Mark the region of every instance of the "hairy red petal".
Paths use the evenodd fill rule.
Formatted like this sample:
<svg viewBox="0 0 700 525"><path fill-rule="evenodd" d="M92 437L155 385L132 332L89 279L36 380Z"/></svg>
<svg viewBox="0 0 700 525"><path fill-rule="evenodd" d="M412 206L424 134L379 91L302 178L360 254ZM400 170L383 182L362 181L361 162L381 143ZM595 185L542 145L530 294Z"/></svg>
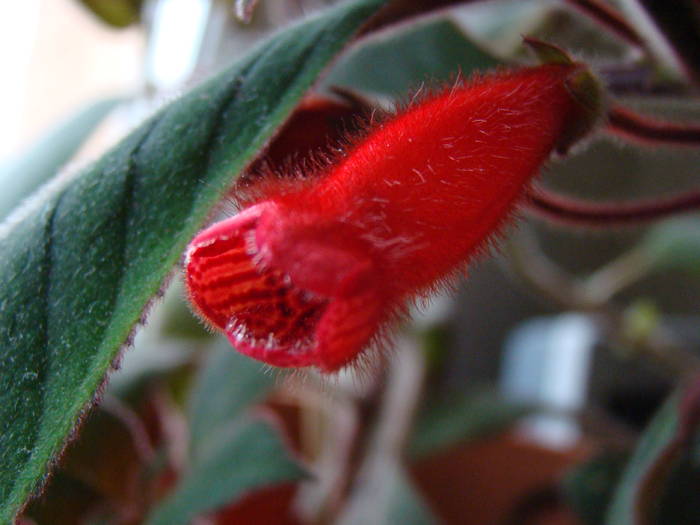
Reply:
<svg viewBox="0 0 700 525"><path fill-rule="evenodd" d="M299 244L300 251L309 250L304 267L291 266L287 270L297 276L296 283L288 273L270 265L266 262L265 231L259 221L263 214L276 217L274 207L268 204L261 204L250 208L234 217L216 224L196 237L187 252L187 284L191 299L203 317L225 332L234 346L243 353L276 366L317 366L324 370L334 370L347 362L347 355L357 347L366 344L376 330L381 310L379 301L371 285L366 292L357 288L368 284L369 264L346 250L314 245L315 241Z"/></svg>
<svg viewBox="0 0 700 525"><path fill-rule="evenodd" d="M187 254L187 282L192 300L203 316L227 334L238 351L277 366L315 366L330 372L352 361L403 305L461 269L482 248L510 214L526 188L581 110L566 82L582 68L575 64L560 64L492 75L429 98L370 131L341 161L294 191L286 189L197 235Z"/></svg>

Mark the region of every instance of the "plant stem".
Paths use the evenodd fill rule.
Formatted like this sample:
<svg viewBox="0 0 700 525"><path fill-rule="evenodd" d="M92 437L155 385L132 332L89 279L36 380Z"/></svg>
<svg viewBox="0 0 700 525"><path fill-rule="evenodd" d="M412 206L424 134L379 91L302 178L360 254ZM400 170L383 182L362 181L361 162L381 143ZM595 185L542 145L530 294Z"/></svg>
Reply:
<svg viewBox="0 0 700 525"><path fill-rule="evenodd" d="M337 524L344 525L359 523L380 523L384 521L387 509L390 505L397 477L402 475L402 461L405 445L410 434L414 417L421 395L425 373L425 359L414 338L403 337L398 343L399 350L393 361L377 421L377 426L368 442L362 462L355 474L352 487L347 503L338 516Z"/></svg>
<svg viewBox="0 0 700 525"><path fill-rule="evenodd" d="M586 312L594 316L604 339L614 344L630 348L638 355L649 358L677 376L684 377L700 370L700 358L686 347L676 336L660 323L652 328L645 337L632 341L625 337L625 319L624 310L609 301L613 294L622 287L623 283L614 283L610 281L617 276L630 282L638 277L626 265L632 264L636 256L632 254L625 256L593 276L592 281L580 281L557 265L543 253L533 232L523 227L517 239L510 242L508 248L510 267L525 284L539 294L553 301L560 306L569 310Z"/></svg>
<svg viewBox="0 0 700 525"><path fill-rule="evenodd" d="M610 301L615 294L647 275L651 267L649 257L641 249L632 249L591 274L580 283L580 293L586 303L602 305Z"/></svg>
<svg viewBox="0 0 700 525"><path fill-rule="evenodd" d="M541 187L530 191L526 203L530 211L537 215L562 225L569 225L575 227L597 228L610 227L632 226L671 215L700 209L700 190L692 190L661 199L646 199L622 202L597 202L561 195Z"/></svg>
<svg viewBox="0 0 700 525"><path fill-rule="evenodd" d="M315 460L315 479L302 485L296 506L305 523L317 525L325 525L333 523L346 501L377 416L379 403L385 386L382 373L370 379L368 391L358 395L349 392L340 386L333 388L328 384L318 387L325 391L321 394L314 390L301 395L302 404L307 412L311 409L314 429L323 432L320 440L314 439L314 444L318 441L322 446ZM308 399L312 398L313 402L309 404Z"/></svg>
<svg viewBox="0 0 700 525"><path fill-rule="evenodd" d="M637 142L647 143L668 144L686 146L700 146L700 125L675 123L656 119L652 117L641 115L628 108L617 105L611 108L608 113L608 129L613 133Z"/></svg>

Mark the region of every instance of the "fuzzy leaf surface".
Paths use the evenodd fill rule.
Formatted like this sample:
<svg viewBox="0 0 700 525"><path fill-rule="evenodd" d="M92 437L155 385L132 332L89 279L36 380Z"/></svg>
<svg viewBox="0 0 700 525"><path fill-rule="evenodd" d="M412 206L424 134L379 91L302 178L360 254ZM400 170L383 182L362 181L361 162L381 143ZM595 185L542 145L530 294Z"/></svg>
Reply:
<svg viewBox="0 0 700 525"><path fill-rule="evenodd" d="M274 36L228 69L160 111L87 170L56 183L27 207L23 220L0 227L0 417L0 523L8 523L47 472L48 467L95 398L108 370L150 301L180 257L186 245L231 185L232 180L285 118L326 65L364 21L382 5L382 0L361 0L334 8Z"/></svg>

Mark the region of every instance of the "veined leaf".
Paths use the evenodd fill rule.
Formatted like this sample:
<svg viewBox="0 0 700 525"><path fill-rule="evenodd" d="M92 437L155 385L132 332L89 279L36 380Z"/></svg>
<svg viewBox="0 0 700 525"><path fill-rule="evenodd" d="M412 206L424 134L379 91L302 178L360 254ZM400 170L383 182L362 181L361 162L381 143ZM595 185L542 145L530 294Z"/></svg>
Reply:
<svg viewBox="0 0 700 525"><path fill-rule="evenodd" d="M359 0L333 9L273 37L229 69L159 112L90 168L37 197L21 221L5 226L0 235L0 460L0 524L9 522L47 471L49 465L94 399L107 371L147 305L177 261L188 242L230 186L232 180L290 112L330 59L338 52L359 26L384 3L380 0Z"/></svg>
<svg viewBox="0 0 700 525"><path fill-rule="evenodd" d="M195 465L191 471L186 473L175 491L158 506L153 511L146 521L146 525L186 525L199 515L219 508L254 489L300 479L304 475L304 471L288 458L281 442L269 424L261 421L243 421L239 420L237 431L231 438L208 454L206 459Z"/></svg>
<svg viewBox="0 0 700 525"><path fill-rule="evenodd" d="M196 462L215 446L216 442L226 439L229 432L243 413L255 402L260 400L274 384L274 377L263 369L263 365L257 361L252 360L234 350L226 339L222 338L214 346L206 367L202 371L193 389L189 404L190 456L191 461Z"/></svg>
<svg viewBox="0 0 700 525"><path fill-rule="evenodd" d="M205 366L195 381L189 408L190 438L189 464L172 493L152 511L147 523L151 525L171 525L191 523L192 518L234 503L244 494L281 483L298 481L305 472L290 458L278 435L265 423L250 419L247 410L267 392L274 382L273 378L263 370L262 365L236 352L225 339L221 338L214 346Z"/></svg>

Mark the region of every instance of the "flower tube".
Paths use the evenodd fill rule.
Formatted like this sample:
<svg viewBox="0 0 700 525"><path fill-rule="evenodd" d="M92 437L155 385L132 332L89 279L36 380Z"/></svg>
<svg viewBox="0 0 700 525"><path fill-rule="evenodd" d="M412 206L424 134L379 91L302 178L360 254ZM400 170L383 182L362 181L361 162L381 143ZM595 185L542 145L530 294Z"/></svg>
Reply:
<svg viewBox="0 0 700 525"><path fill-rule="evenodd" d="M429 96L384 122L376 124L345 151L342 158L295 185L270 185L263 196L237 214L202 231L191 243L186 254L186 282L194 307L211 325L225 332L236 350L269 364L284 367L315 366L330 373L355 360L372 342L382 337L411 302L453 279L476 256L485 250L515 210L520 197L554 150L567 147L589 125L591 108L586 106L592 77L584 65L566 62L486 75Z"/></svg>

